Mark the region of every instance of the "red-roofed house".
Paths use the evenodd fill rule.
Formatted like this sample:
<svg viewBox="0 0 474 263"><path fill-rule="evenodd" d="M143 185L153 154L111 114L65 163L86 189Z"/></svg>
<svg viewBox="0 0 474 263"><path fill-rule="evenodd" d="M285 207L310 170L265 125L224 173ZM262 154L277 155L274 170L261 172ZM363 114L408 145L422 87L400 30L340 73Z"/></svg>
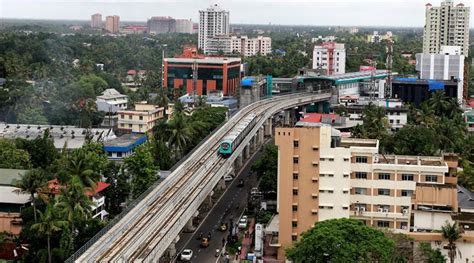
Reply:
<svg viewBox="0 0 474 263"><path fill-rule="evenodd" d="M300 122L319 123L332 124L336 124L336 121L338 124L341 120L341 116L337 114L327 114L315 113L312 113L304 115L303 119L300 120Z"/></svg>
<svg viewBox="0 0 474 263"><path fill-rule="evenodd" d="M103 220L106 219L109 213L104 209L105 201L105 197L99 193L107 188L110 184L103 182L98 182L96 188L94 192L88 191L85 192L86 195L91 198L91 200L93 203L92 207L92 212L93 218L99 217ZM61 185L57 179L52 180L48 181L48 190L49 190L48 194L55 195L59 195L61 188L63 188L66 186Z"/></svg>

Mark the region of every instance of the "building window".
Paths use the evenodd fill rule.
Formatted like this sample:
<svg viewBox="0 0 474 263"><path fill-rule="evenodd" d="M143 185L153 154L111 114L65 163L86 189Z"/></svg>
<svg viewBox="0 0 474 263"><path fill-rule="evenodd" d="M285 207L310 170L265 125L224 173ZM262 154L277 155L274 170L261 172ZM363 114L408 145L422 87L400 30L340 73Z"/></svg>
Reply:
<svg viewBox="0 0 474 263"><path fill-rule="evenodd" d="M128 116L130 120L131 119L134 117L131 115Z"/></svg>
<svg viewBox="0 0 474 263"><path fill-rule="evenodd" d="M401 190L401 196L407 197L411 197L413 195L413 191L411 190Z"/></svg>
<svg viewBox="0 0 474 263"><path fill-rule="evenodd" d="M293 189L293 194L294 196L298 195L298 189Z"/></svg>
<svg viewBox="0 0 474 263"><path fill-rule="evenodd" d="M295 173L293 175L293 180L298 180L298 175L299 174Z"/></svg>
<svg viewBox="0 0 474 263"><path fill-rule="evenodd" d="M426 182L437 182L437 178L439 178L435 175L426 175Z"/></svg>
<svg viewBox="0 0 474 263"><path fill-rule="evenodd" d="M377 221L377 227L379 227L388 228L390 225L389 221Z"/></svg>
<svg viewBox="0 0 474 263"><path fill-rule="evenodd" d="M331 162L335 161L334 160L334 158L329 158L328 160Z"/></svg>
<svg viewBox="0 0 474 263"><path fill-rule="evenodd" d="M390 174L386 173L380 173L379 176L379 180L390 180Z"/></svg>
<svg viewBox="0 0 474 263"><path fill-rule="evenodd" d="M299 146L299 141L294 141L294 148L298 148Z"/></svg>
<svg viewBox="0 0 474 263"><path fill-rule="evenodd" d="M390 194L390 189L378 189L378 195L382 195L389 196Z"/></svg>
<svg viewBox="0 0 474 263"><path fill-rule="evenodd" d="M121 114L121 119L124 119L124 114Z"/></svg>
<svg viewBox="0 0 474 263"><path fill-rule="evenodd" d="M299 158L297 157L293 157L293 162L294 164L298 164L299 162Z"/></svg>
<svg viewBox="0 0 474 263"><path fill-rule="evenodd" d="M354 194L357 195L366 195L367 191L367 189L365 188L354 188Z"/></svg>
<svg viewBox="0 0 474 263"><path fill-rule="evenodd" d="M117 152L117 157L122 157L122 152Z"/></svg>
<svg viewBox="0 0 474 263"><path fill-rule="evenodd" d="M139 116L139 120L143 120L143 116Z"/></svg>
<svg viewBox="0 0 474 263"><path fill-rule="evenodd" d="M298 206L297 205L293 205L292 207L292 211L295 212L299 211L298 210Z"/></svg>
<svg viewBox="0 0 474 263"><path fill-rule="evenodd" d="M125 124L123 123L120 124L121 127L125 127Z"/></svg>
<svg viewBox="0 0 474 263"><path fill-rule="evenodd" d="M132 124L128 124L128 127L131 128L132 128Z"/></svg>
<svg viewBox="0 0 474 263"><path fill-rule="evenodd" d="M367 179L367 173L365 172L355 172L355 178L358 179Z"/></svg>
<svg viewBox="0 0 474 263"><path fill-rule="evenodd" d="M296 235L292 235L292 241L297 241L297 236Z"/></svg>
<svg viewBox="0 0 474 263"><path fill-rule="evenodd" d="M296 228L298 224L298 222L293 221L292 224L292 228Z"/></svg>
<svg viewBox="0 0 474 263"><path fill-rule="evenodd" d="M368 161L366 156L356 156L356 163L367 163L367 161Z"/></svg>
<svg viewBox="0 0 474 263"><path fill-rule="evenodd" d="M345 162L347 162L351 159L347 158L344 158L343 161Z"/></svg>
<svg viewBox="0 0 474 263"><path fill-rule="evenodd" d="M413 174L402 174L402 181L413 181L414 179L414 178Z"/></svg>

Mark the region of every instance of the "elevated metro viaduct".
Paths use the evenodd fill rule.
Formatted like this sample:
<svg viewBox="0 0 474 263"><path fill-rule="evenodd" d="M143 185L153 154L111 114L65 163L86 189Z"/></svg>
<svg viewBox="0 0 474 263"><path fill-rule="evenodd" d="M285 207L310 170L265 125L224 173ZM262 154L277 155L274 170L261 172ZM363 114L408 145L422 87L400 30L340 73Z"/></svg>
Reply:
<svg viewBox="0 0 474 263"><path fill-rule="evenodd" d="M265 135L272 136L272 116L283 111L284 123L290 124L290 114L296 107L313 103L330 100L332 93L326 89L315 92L303 92L266 99L249 105L241 110L210 136L199 146L160 184L156 184L130 205L127 209L73 255L65 262L157 262L167 251L172 254L176 252L174 246L181 231L192 222L193 217L197 216L199 206L208 199L212 192L223 176L234 172L235 167L240 167L244 159L250 157L250 152L258 149L263 143ZM221 139L228 133L244 118L254 113L257 119L256 124L228 159L221 158L217 153Z"/></svg>

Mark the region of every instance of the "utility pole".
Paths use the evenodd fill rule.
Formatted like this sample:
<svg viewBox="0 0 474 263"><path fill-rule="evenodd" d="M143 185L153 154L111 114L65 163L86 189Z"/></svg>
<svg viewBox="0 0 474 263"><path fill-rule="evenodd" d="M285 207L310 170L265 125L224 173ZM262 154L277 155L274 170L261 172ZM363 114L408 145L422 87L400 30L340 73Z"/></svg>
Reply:
<svg viewBox="0 0 474 263"><path fill-rule="evenodd" d="M195 105L196 101L197 92L197 88L198 70L198 64L196 60L194 60L192 67L192 73L193 77L192 82L192 91L193 105Z"/></svg>
<svg viewBox="0 0 474 263"><path fill-rule="evenodd" d="M388 100L391 96L392 84L392 80L393 60L393 43L392 39L388 39L387 42L387 48L386 46L387 53L387 57L386 66L388 73L387 81L385 89L385 97L387 100L387 108L388 106Z"/></svg>

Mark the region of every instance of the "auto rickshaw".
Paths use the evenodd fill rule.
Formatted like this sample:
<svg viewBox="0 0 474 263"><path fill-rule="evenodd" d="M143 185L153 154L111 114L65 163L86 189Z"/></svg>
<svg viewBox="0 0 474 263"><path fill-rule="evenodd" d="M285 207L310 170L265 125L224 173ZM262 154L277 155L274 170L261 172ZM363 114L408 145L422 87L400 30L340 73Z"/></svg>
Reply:
<svg viewBox="0 0 474 263"><path fill-rule="evenodd" d="M209 239L207 237L203 237L201 240L201 242L200 246L204 248L209 246Z"/></svg>

